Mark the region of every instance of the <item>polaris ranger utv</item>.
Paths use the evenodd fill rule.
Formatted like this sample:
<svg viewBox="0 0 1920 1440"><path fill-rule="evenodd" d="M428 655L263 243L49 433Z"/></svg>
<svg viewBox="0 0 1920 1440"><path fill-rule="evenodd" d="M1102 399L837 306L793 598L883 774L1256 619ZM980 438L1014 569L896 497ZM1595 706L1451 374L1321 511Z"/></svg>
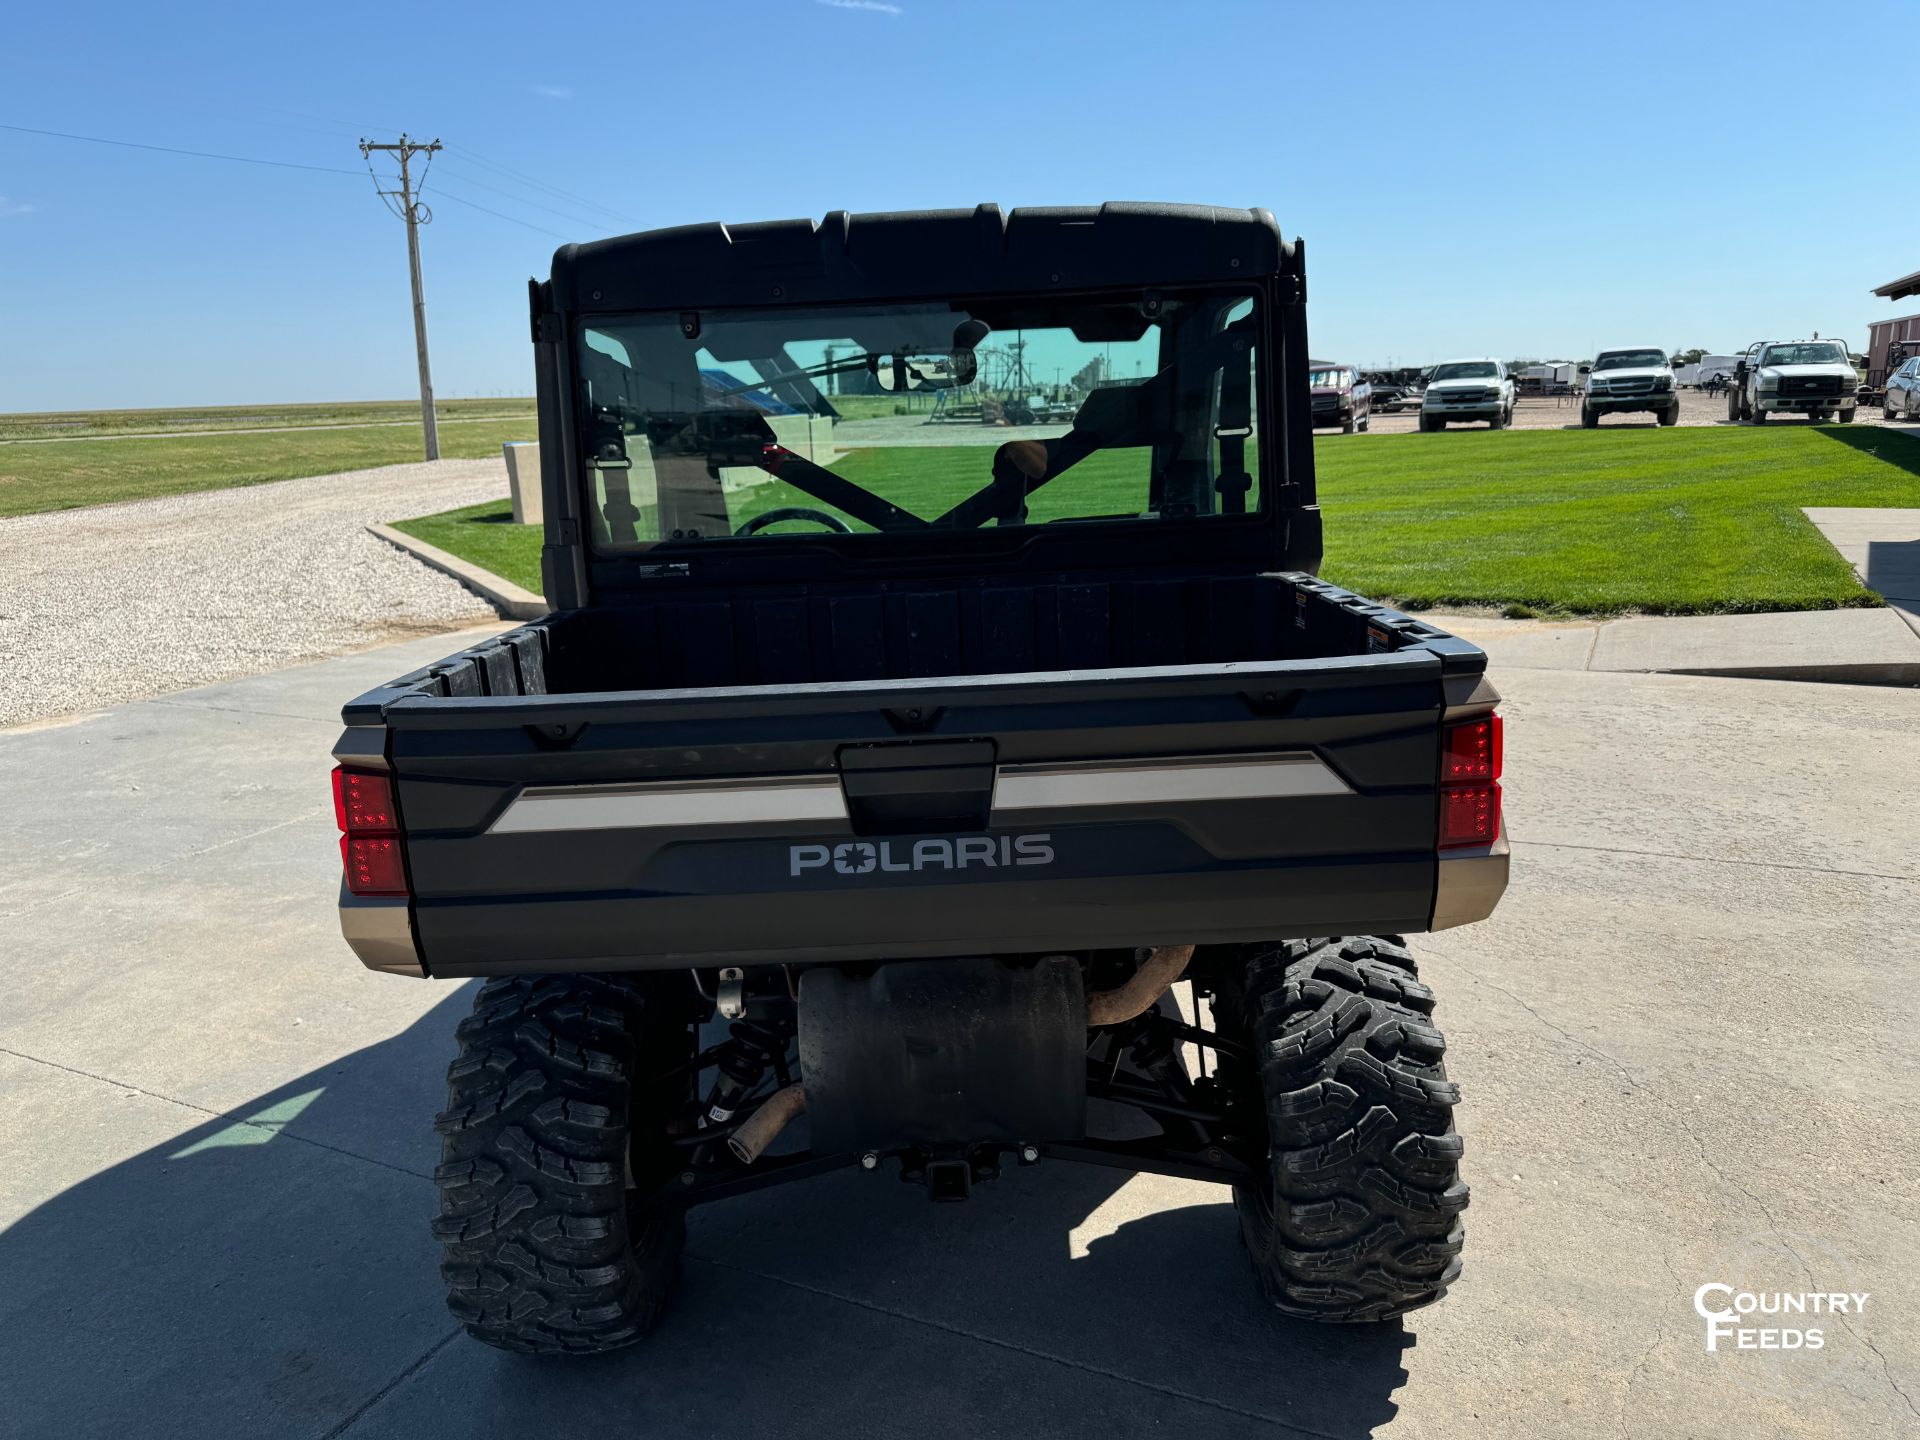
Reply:
<svg viewBox="0 0 1920 1440"><path fill-rule="evenodd" d="M352 700L335 754L345 937L368 966L410 976L485 977L450 1070L437 1233L452 1310L480 1340L524 1351L599 1352L640 1338L667 1299L688 1207L845 1166L895 1172L952 1201L1009 1164L1070 1160L1230 1184L1260 1289L1285 1312L1332 1321L1378 1321L1438 1299L1458 1273L1466 1193L1433 1000L1400 936L1484 919L1506 887L1500 725L1480 650L1319 580L1303 253L1264 211L1113 203L1099 208L854 215L746 226L698 225L563 248L531 293L545 509L544 585L554 613ZM1005 403L1057 373L1071 418L1012 425Z"/></svg>

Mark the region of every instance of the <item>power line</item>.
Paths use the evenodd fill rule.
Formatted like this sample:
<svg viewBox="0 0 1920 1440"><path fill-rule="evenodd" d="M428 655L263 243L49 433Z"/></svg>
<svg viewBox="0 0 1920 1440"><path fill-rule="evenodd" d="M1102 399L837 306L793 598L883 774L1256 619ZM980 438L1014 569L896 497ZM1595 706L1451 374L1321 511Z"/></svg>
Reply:
<svg viewBox="0 0 1920 1440"><path fill-rule="evenodd" d="M203 159L320 173L353 176L360 173L343 167L324 166L166 146L3 123L0 130L45 137ZM574 238L475 202L438 186L437 193L456 203L528 229L562 240ZM535 201L504 191L470 176L463 177L514 202L584 224L605 224L567 215ZM397 218L406 219L403 209L396 208L375 175L376 190ZM580 204L608 213L624 223L636 223L614 211L590 201L580 200ZM570 198L569 193L539 181L520 182ZM492 164L470 152L460 151L463 158L485 164Z"/></svg>
<svg viewBox="0 0 1920 1440"><path fill-rule="evenodd" d="M474 185L517 203L578 224L604 229L608 222L604 220L562 211L480 180L475 176L456 170L456 178L460 178L463 184ZM443 168L452 163L447 161L442 161Z"/></svg>
<svg viewBox="0 0 1920 1440"><path fill-rule="evenodd" d="M575 238L489 208L447 190L443 185L438 185L435 193L442 198L520 226L565 241Z"/></svg>
<svg viewBox="0 0 1920 1440"><path fill-rule="evenodd" d="M543 180L526 175L469 148L454 147L454 158L472 161L526 187L543 191L571 202L608 215L624 224L640 224L635 218L591 198L569 191Z"/></svg>
<svg viewBox="0 0 1920 1440"><path fill-rule="evenodd" d="M229 162L332 174L353 175L357 173L349 169L305 164L171 147L0 123L0 130L89 143Z"/></svg>
<svg viewBox="0 0 1920 1440"><path fill-rule="evenodd" d="M607 215L624 223L638 223L629 216L591 197L582 195L512 168L468 148L457 148L455 158L479 164L491 172L525 188L550 195Z"/></svg>

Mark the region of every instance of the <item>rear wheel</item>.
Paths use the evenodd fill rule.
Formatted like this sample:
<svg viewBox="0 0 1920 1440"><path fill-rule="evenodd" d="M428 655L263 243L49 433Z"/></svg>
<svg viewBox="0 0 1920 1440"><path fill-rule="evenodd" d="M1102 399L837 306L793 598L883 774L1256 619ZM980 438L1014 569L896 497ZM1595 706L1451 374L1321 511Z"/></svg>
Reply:
<svg viewBox="0 0 1920 1440"><path fill-rule="evenodd" d="M1386 1320L1439 1299L1459 1274L1468 1191L1458 1176L1462 1145L1451 1120L1459 1092L1442 1067L1444 1039L1431 1022L1434 994L1416 978L1414 961L1396 936L1294 941L1254 952L1220 998L1223 1021L1240 1023L1254 1053L1271 1150L1263 1179L1236 1188L1235 1203L1258 1286L1276 1308L1296 1316L1346 1322Z"/></svg>
<svg viewBox="0 0 1920 1440"><path fill-rule="evenodd" d="M684 1233L684 1213L652 1198L677 1169L677 1152L666 1140L672 1082L645 1078L676 1070L684 1084L692 1049L687 1017L647 1003L636 981L581 975L498 979L485 984L458 1030L459 1053L449 1069L449 1101L435 1123L443 1138L443 1161L434 1174L442 1205L433 1233L442 1241L449 1309L472 1336L499 1347L535 1353L587 1353L615 1349L640 1339L656 1319L672 1286Z"/></svg>

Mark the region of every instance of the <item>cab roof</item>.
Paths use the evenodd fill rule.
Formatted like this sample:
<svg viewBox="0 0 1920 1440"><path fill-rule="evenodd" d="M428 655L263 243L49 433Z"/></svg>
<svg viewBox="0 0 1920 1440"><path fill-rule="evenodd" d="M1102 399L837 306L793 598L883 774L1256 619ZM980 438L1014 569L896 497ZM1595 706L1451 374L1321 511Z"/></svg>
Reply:
<svg viewBox="0 0 1920 1440"><path fill-rule="evenodd" d="M1294 255L1269 211L1141 202L1110 202L1094 207L940 210L862 214L834 211L821 220L802 219L746 224L701 223L562 247L553 256L550 304L559 311L600 312L761 305L825 304L977 294L1143 287L1252 280L1277 272Z"/></svg>

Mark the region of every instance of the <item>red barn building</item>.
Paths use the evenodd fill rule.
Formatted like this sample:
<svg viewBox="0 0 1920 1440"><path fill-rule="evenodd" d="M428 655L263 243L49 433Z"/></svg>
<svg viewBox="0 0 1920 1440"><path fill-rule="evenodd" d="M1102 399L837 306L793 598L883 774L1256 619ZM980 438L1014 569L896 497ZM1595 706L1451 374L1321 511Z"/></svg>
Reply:
<svg viewBox="0 0 1920 1440"><path fill-rule="evenodd" d="M1920 354L1920 312L1904 317L1872 322L1867 357L1868 361L1867 386L1877 395L1884 391L1887 374L1913 355ZM1920 271L1874 289L1873 294L1891 301L1898 301L1920 294Z"/></svg>

